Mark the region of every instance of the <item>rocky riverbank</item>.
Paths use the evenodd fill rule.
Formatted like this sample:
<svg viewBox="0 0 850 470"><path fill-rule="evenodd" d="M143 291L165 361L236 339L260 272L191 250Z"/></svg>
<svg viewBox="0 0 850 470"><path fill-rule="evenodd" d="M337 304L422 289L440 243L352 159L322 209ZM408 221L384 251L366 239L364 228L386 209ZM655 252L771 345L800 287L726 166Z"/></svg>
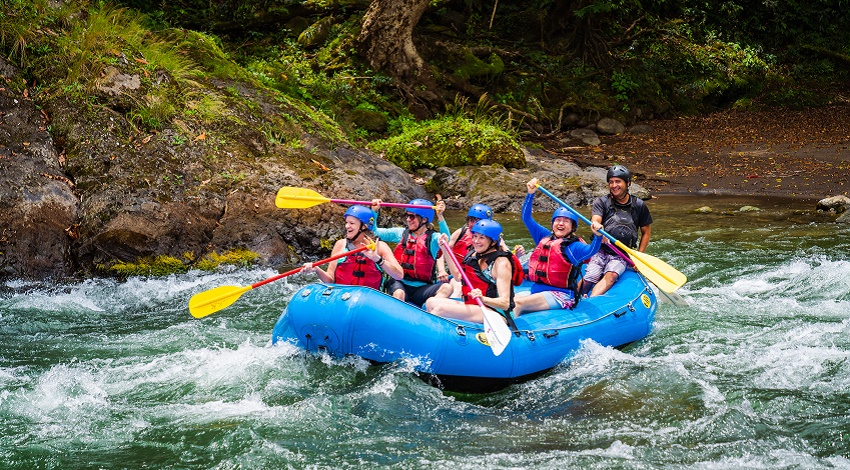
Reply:
<svg viewBox="0 0 850 470"><path fill-rule="evenodd" d="M238 81L198 80L191 91L221 105L218 116L179 120L155 133L141 132L123 113L129 100L143 100L147 91L128 60L125 67L105 70L93 91L98 105L80 106L61 96L35 96L38 88L27 86L15 68L0 59L0 278L55 278L116 272L116 267L151 259L167 259L172 266L188 269L235 250L250 253L251 261L273 267L327 254L334 240L341 236L343 206L324 203L308 209L286 210L275 207L275 195L280 186L308 187L329 198L401 202L440 194L452 209L464 209L474 202L488 203L497 211L520 211L526 181L535 176L570 205L582 206L606 191L605 168L616 162L629 166L637 177L632 193L650 199L652 192L781 194L819 198L847 194L849 108L841 105L818 111L771 113L726 112L704 117L650 122L628 129L608 120L522 150L526 167L508 170L502 166L441 168L408 174L376 154L346 141L334 123L304 106ZM555 207L547 198L537 198L541 211ZM400 210L387 215L401 225ZM162 87L172 79L165 75L156 78Z"/></svg>
<svg viewBox="0 0 850 470"><path fill-rule="evenodd" d="M524 150L525 168L510 171L501 166L446 168L410 175L374 153L346 142L327 119L299 104L239 82L198 81L192 91L225 105L216 120L180 120L156 133L141 132L121 113L126 101L145 97L138 77L120 70L105 71L94 92L102 105L80 107L61 96L35 96L12 65L0 62L0 114L0 278L50 278L109 273L126 264L165 258L170 266L190 268L234 250L249 251L254 263L277 266L328 253L333 241L341 236L343 207L328 203L301 210L283 210L275 207L275 194L281 186L308 187L330 198L403 202L440 193L452 208L466 208L472 201L489 203L498 211L519 211L527 179L541 176L553 192L578 206L605 192L604 169L579 166L567 160L540 150ZM640 187L634 187L638 194L649 197Z"/></svg>

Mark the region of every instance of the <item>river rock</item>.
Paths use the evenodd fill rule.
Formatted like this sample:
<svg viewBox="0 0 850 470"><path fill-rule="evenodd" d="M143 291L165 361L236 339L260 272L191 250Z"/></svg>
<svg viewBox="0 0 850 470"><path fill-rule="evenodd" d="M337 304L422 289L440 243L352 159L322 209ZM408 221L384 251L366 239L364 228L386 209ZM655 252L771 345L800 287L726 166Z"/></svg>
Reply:
<svg viewBox="0 0 850 470"><path fill-rule="evenodd" d="M601 141L596 133L592 130L585 128L580 129L574 129L569 132L570 136L580 140L587 145L596 146L600 145Z"/></svg>
<svg viewBox="0 0 850 470"><path fill-rule="evenodd" d="M73 184L62 172L56 147L51 136L47 131L48 120L24 94L12 91L11 87L2 87L0 91L0 277L28 277L32 278L63 277L71 274L74 267L71 244L77 233L76 223L78 200L73 191ZM0 57L0 78L12 81L19 78L17 70Z"/></svg>
<svg viewBox="0 0 850 470"><path fill-rule="evenodd" d="M699 208L698 208L693 211L695 213L700 213L705 214L714 212L712 208L708 206L703 206Z"/></svg>
<svg viewBox="0 0 850 470"><path fill-rule="evenodd" d="M618 121L614 119L610 118L603 118L597 122L597 131L599 134L612 135L618 135L624 133L626 129L624 125Z"/></svg>
<svg viewBox="0 0 850 470"><path fill-rule="evenodd" d="M843 195L834 196L822 199L817 204L816 209L819 211L830 211L840 213L850 209L850 198Z"/></svg>
<svg viewBox="0 0 850 470"><path fill-rule="evenodd" d="M632 134L649 134L653 132L653 127L649 125L643 124L638 124L628 128L628 132Z"/></svg>
<svg viewBox="0 0 850 470"><path fill-rule="evenodd" d="M850 211L846 211L836 219L836 222L839 223L850 224Z"/></svg>
<svg viewBox="0 0 850 470"><path fill-rule="evenodd" d="M744 206L743 206L738 209L738 212L756 212L761 211L761 209L757 207L748 205Z"/></svg>

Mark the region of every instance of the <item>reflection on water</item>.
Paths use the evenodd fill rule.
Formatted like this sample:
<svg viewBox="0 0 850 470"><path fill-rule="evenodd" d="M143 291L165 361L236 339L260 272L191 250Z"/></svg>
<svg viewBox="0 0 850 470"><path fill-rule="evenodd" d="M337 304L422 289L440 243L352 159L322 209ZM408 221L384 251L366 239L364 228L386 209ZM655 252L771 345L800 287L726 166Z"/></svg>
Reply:
<svg viewBox="0 0 850 470"><path fill-rule="evenodd" d="M730 197L662 196L648 203L654 219L649 252L685 273L690 280L679 292L688 305L661 305L651 336L620 351L586 342L573 361L540 378L490 395L448 395L415 378L408 363L372 366L359 359L311 355L285 345L270 347L270 329L292 292L314 278L297 275L249 291L228 308L200 320L191 317L186 307L190 295L222 285L247 285L277 274L267 269L189 274L156 279L135 278L123 283L100 279L67 285L9 282L0 291L0 457L6 468L176 467L181 468L446 468L704 468L850 468L850 227L814 210L816 201ZM517 214L497 214L510 244L532 244ZM448 213L450 226L457 229L466 211ZM540 212L537 220L548 225L550 212ZM704 205L713 208L707 215L693 212ZM761 211L741 212L743 206L755 206Z"/></svg>

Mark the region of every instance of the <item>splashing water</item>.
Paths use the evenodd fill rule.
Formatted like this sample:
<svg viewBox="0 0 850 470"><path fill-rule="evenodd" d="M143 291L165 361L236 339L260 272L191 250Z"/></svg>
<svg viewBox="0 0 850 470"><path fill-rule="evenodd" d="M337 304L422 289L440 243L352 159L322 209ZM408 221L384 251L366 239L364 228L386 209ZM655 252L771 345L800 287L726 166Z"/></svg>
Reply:
<svg viewBox="0 0 850 470"><path fill-rule="evenodd" d="M247 285L277 274L269 270L240 270L213 274L197 272L157 279L135 278L122 282L102 279L59 285L15 281L0 287L0 457L7 468L177 467L182 468L352 468L390 466L397 468L645 468L649 467L748 468L850 468L850 364L850 229L830 222L798 202L712 198L663 199L649 203L655 219L650 252L688 275L689 283L679 292L687 305L661 304L651 336L620 351L586 341L574 359L538 379L488 395L446 394L417 379L410 363L371 365L356 357L340 358L309 354L287 345L270 346L270 329L296 288L313 279L298 275L249 291L230 307L198 321L190 316L186 306L190 295L222 285ZM499 214L509 240L530 243L516 216ZM693 208L708 204L718 205L713 215L691 214ZM736 213L734 207L747 204L761 206L760 213Z"/></svg>

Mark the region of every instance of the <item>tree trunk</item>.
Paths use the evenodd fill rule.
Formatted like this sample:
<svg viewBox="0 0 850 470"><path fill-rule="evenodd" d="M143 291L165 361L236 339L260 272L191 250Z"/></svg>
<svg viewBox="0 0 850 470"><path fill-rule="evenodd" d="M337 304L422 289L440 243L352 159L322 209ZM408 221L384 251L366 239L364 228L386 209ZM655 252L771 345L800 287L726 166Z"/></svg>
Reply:
<svg viewBox="0 0 850 470"><path fill-rule="evenodd" d="M413 41L413 30L428 6L430 0L373 0L364 17L361 33L358 38L361 53L373 69L384 71L396 79L398 86L409 101L408 105L417 117L426 117L439 100L436 81L428 66L420 56Z"/></svg>

